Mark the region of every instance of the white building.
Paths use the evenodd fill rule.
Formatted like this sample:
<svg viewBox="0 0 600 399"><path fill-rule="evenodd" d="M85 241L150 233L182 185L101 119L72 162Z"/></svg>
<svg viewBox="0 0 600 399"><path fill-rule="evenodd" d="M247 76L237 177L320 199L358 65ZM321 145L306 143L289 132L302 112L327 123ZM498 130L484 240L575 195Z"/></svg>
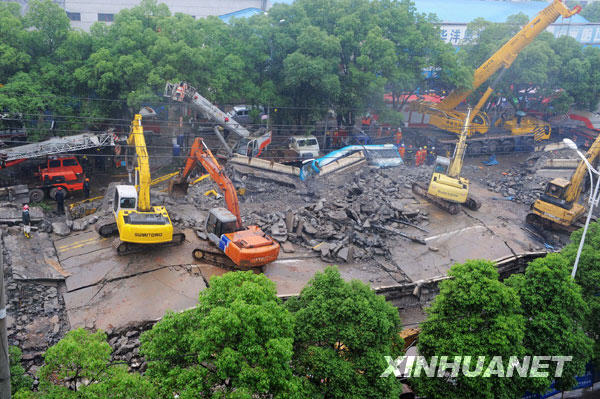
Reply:
<svg viewBox="0 0 600 399"><path fill-rule="evenodd" d="M192 16L196 18L211 16L221 16L225 19L231 16L243 16L267 10L271 5L269 0L163 0L159 2L167 5L172 14L177 13L184 13ZM113 21L114 17L120 10L134 7L141 2L137 0L62 0L58 3L65 9L70 20L72 28L79 28L88 31L91 25L98 21L109 23Z"/></svg>

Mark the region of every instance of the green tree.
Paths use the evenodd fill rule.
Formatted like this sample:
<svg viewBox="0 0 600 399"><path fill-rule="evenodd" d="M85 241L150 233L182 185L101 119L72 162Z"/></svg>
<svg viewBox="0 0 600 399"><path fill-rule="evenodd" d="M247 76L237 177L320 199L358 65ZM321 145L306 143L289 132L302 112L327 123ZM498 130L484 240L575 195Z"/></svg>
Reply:
<svg viewBox="0 0 600 399"><path fill-rule="evenodd" d="M22 19L20 16L20 8L17 3L9 2L2 2L0 5L0 83L5 83L10 76L18 71L23 70L29 63L31 58L26 51L26 33L24 29Z"/></svg>
<svg viewBox="0 0 600 399"><path fill-rule="evenodd" d="M29 9L25 17L25 21L28 27L33 28L30 32L29 39L29 44L35 55L48 55L55 51L66 38L70 28L70 22L63 8L51 0L33 0L28 3Z"/></svg>
<svg viewBox="0 0 600 399"><path fill-rule="evenodd" d="M589 21L592 22L600 22L600 3L596 2L590 2L581 10L581 15Z"/></svg>
<svg viewBox="0 0 600 399"><path fill-rule="evenodd" d="M293 366L295 374L307 377L311 387L310 398L367 398L398 397L401 392L400 384L393 374L386 378L379 378L387 367L386 356L396 357L402 353L402 339L398 336L401 326L397 310L365 284L356 280L347 283L341 277L337 269L330 267L322 273L317 273L303 290L297 299L291 299L285 304L293 313L296 319Z"/></svg>
<svg viewBox="0 0 600 399"><path fill-rule="evenodd" d="M22 398L38 398L45 399L56 398L107 399L111 398L124 399L156 398L155 388L145 378L138 374L128 373L126 366L110 363L111 348L106 341L106 334L101 331L91 333L80 328L69 332L55 345L49 348L44 355L44 365L40 368L38 375L40 382L39 391L32 394L25 394Z"/></svg>
<svg viewBox="0 0 600 399"><path fill-rule="evenodd" d="M568 390L576 384L575 376L580 375L583 371L592 354L593 342L585 333L583 327L589 313L581 293L581 289L572 279L570 275L571 270L569 260L560 254L549 254L530 263L524 274L513 274L505 283L509 286L515 288L520 296L522 313L526 320L524 344L529 356L572 356L572 360L565 363L562 376L554 379L557 363L549 362L548 378L530 378L527 382L528 391L543 393L555 379L555 387L560 390Z"/></svg>
<svg viewBox="0 0 600 399"><path fill-rule="evenodd" d="M586 49L572 37L564 36L557 38L547 32L543 32L528 46L523 49L497 85L495 95L508 98L512 108L501 109L501 114L492 116L499 117L508 117L516 111L536 110L549 113L565 113L572 105L582 109L595 110L600 94L599 73L596 68L600 65L600 49ZM476 19L468 25L467 36L472 39L461 47L461 56L474 68L478 67L505 43L509 41L528 20L524 14L509 16L505 24L488 22L482 19ZM469 98L473 104L478 100L488 85L484 85ZM549 104L541 102L546 98L553 98ZM496 78L492 77L490 82Z"/></svg>
<svg viewBox="0 0 600 399"><path fill-rule="evenodd" d="M411 379L411 383L418 394L431 399L458 399L467 398L512 399L522 394L518 378L500 378L494 356L500 356L505 360L513 356L521 359L526 352L523 342L525 331L525 320L521 314L519 297L516 290L501 283L495 266L491 261L471 260L461 264L455 264L448 273L453 278L440 283L440 291L428 311L428 318L421 326L418 347L419 352L430 364L433 356L447 356L450 363L454 362L454 356L462 356L462 365L455 377L449 372L435 378L426 377L422 374ZM465 363L469 366L468 371L474 372L479 370L479 375L469 378L462 371ZM479 366L480 356L485 356L484 360ZM464 360L464 356L470 356L470 362ZM507 365L499 365L505 369Z"/></svg>
<svg viewBox="0 0 600 399"><path fill-rule="evenodd" d="M149 331L142 335L142 352L149 362L146 374L155 382L163 396L172 396L175 392L181 399L202 397L223 398L250 398L267 395L276 398L295 397L300 386L300 380L292 375L290 364L292 356L293 328L293 317L281 304L276 295L275 284L262 275L256 275L249 271L228 273L220 277L212 277L209 288L200 293L198 307L182 313L169 313Z"/></svg>
<svg viewBox="0 0 600 399"><path fill-rule="evenodd" d="M590 223L582 251L576 275L576 281L582 287L583 297L589 307L589 313L586 319L586 330L589 337L593 339L594 343L594 353L593 357L596 364L600 365L600 286L598 282L600 281L600 246L600 223ZM576 256L582 233L582 229L573 232L570 242L561 252L568 260L568 264L572 267Z"/></svg>
<svg viewBox="0 0 600 399"><path fill-rule="evenodd" d="M31 390L33 383L33 379L26 374L24 369L21 364L22 354L21 350L15 346L9 346L10 369L11 391L13 395L18 391L27 392Z"/></svg>

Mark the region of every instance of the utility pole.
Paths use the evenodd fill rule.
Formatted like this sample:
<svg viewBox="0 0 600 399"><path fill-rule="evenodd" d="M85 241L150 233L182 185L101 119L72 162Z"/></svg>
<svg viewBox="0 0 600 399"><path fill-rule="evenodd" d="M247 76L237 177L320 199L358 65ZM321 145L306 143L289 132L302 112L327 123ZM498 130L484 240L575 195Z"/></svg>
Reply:
<svg viewBox="0 0 600 399"><path fill-rule="evenodd" d="M0 245L0 399L11 399L10 369L10 365L8 348L6 310L6 305L4 281L4 258L2 249L2 245ZM2 235L0 231L0 240Z"/></svg>

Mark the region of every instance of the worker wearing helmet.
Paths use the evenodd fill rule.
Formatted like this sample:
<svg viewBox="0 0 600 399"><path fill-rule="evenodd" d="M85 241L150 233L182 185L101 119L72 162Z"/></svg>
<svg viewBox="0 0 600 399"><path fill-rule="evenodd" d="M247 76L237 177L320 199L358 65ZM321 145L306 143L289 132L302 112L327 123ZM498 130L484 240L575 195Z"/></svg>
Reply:
<svg viewBox="0 0 600 399"><path fill-rule="evenodd" d="M435 160L434 147L433 147L427 151L426 156L426 163L428 166L433 165Z"/></svg>
<svg viewBox="0 0 600 399"><path fill-rule="evenodd" d="M28 204L24 204L22 211L22 215L23 229L25 237L29 239L31 237L30 233L31 229L31 222L30 217L29 208Z"/></svg>
<svg viewBox="0 0 600 399"><path fill-rule="evenodd" d="M84 195L85 199L89 199L90 195L90 179L86 177L84 181L83 186Z"/></svg>
<svg viewBox="0 0 600 399"><path fill-rule="evenodd" d="M401 143L398 149L399 154L404 162L406 149L404 143Z"/></svg>

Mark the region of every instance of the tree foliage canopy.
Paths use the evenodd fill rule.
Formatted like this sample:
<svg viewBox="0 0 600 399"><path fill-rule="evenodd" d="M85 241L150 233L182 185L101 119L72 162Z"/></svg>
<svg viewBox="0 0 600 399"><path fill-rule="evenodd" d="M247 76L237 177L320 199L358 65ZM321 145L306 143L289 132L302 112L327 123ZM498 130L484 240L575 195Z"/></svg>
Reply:
<svg viewBox="0 0 600 399"><path fill-rule="evenodd" d="M263 275L255 275L251 271L228 273L221 277L212 277L209 289L201 292L198 307L182 313L169 313L149 331L142 335L142 353L149 359L153 359L148 366L147 375L160 389L163 397L176 392L180 398L216 397L223 398L251 398L270 394L277 398L295 397L300 387L300 380L292 375L292 370L289 366L292 355L293 331L293 317L280 303L276 296L275 285Z"/></svg>
<svg viewBox="0 0 600 399"><path fill-rule="evenodd" d="M441 283L439 293L428 312L428 319L423 323L418 345L419 354L429 359L433 356L448 356L450 360L455 356L471 356L469 371L473 371L478 369L487 370L494 356L502 356L503 360L514 356L521 358L526 352L523 342L525 331L525 320L520 311L520 301L517 291L499 281L496 266L490 261L474 260L454 265L448 274L454 278ZM511 399L519 396L520 391L518 378L501 378L497 374L485 377L483 373L475 377L468 377L462 372L455 378L450 376L435 378L420 376L411 380L419 393L430 398L456 399L473 397L495 399L502 398ZM482 366L478 365L479 356L486 356Z"/></svg>
<svg viewBox="0 0 600 399"><path fill-rule="evenodd" d="M592 111L596 109L600 96L599 71L600 49L592 47L584 47L573 38L569 36L554 37L551 33L543 32L528 46L522 50L514 62L504 74L496 88L496 96L506 97L516 110L535 110L547 112L566 112L571 106ZM479 18L470 23L467 28L467 35L470 39L461 49L459 53L473 68L477 68L521 29L529 20L523 13L508 17L506 23L493 23ZM487 87L487 84L475 92L471 101L476 102ZM541 101L546 98L552 99L549 106ZM492 77L489 84L496 78Z"/></svg>
<svg viewBox="0 0 600 399"><path fill-rule="evenodd" d="M318 398L367 398L398 397L401 392L400 384L393 374L387 378L379 378L387 366L384 356L395 358L403 353L403 343L398 334L401 329L398 311L382 297L375 294L371 288L359 281L345 282L335 268L328 268L322 273L317 273L296 299L290 299L286 306L292 311L296 321L293 366L296 374L306 376L310 383L309 397Z"/></svg>
<svg viewBox="0 0 600 399"><path fill-rule="evenodd" d="M26 16L21 16L17 4L0 3L0 82L6 86L0 90L0 110L23 113L32 123L43 124L38 116L44 113L65 116L59 120L64 125L76 129L84 126L77 117L113 118L137 111L141 105L163 101L161 94L166 81L187 81L199 88L204 96L221 104L239 102L277 106L283 110L277 117L297 122L307 122L321 117L331 108L348 119L368 109L383 109L383 93L389 90L395 93L413 89L423 81L422 68L431 67L441 70L439 79L449 84L469 83L468 69L461 65L452 47L441 42L433 17L419 14L408 0L331 0L327 4L313 0L300 0L291 5L275 4L267 15L258 15L226 24L216 17L198 19L182 14L172 15L166 6L154 0L144 0L136 7L119 12L110 26L98 22L92 26L89 33L72 30L64 10L50 0L31 1Z"/></svg>
<svg viewBox="0 0 600 399"><path fill-rule="evenodd" d="M600 365L600 250L600 223L595 222L590 224L585 240L580 259L576 275L576 281L582 288L583 297L589 307L589 314L585 321L585 327L589 337L593 339L594 343L594 352L593 357L597 365ZM573 265L581 238L582 232L581 229L574 232L571 236L571 242L561 252L568 260L568 265Z"/></svg>
<svg viewBox="0 0 600 399"><path fill-rule="evenodd" d="M537 259L529 264L525 273L512 275L505 283L516 289L521 299L521 311L526 320L524 344L529 356L573 356L572 361L565 363L562 376L554 380L557 363L550 363L548 378L528 379L526 386L529 391L544 393L550 385L555 380L555 387L560 390L567 390L576 384L575 376L579 375L585 370L585 366L591 357L593 342L585 333L583 329L589 310L581 294L581 287L572 280L570 273L570 262L561 254L550 254L545 257Z"/></svg>

